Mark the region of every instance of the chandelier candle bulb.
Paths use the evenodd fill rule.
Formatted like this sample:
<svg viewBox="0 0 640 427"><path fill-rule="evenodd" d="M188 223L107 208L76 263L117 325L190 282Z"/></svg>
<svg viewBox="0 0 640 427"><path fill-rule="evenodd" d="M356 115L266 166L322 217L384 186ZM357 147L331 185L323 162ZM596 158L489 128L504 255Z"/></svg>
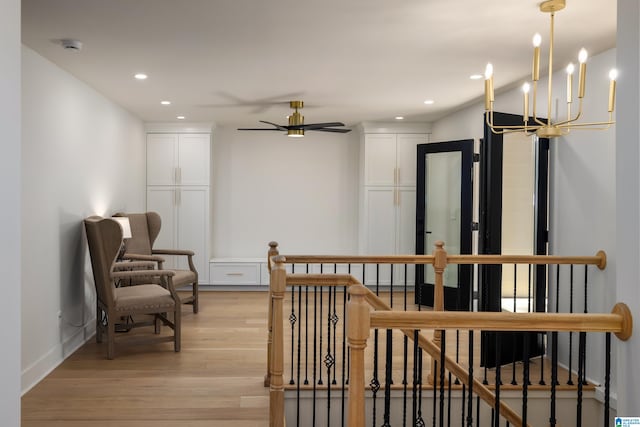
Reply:
<svg viewBox="0 0 640 427"><path fill-rule="evenodd" d="M608 112L611 113L614 111L615 101L616 84L617 74L618 74L616 69L612 69L609 74L610 82L609 93L609 97Z"/></svg>
<svg viewBox="0 0 640 427"><path fill-rule="evenodd" d="M571 103L572 102L573 82L573 75L575 68L573 63L569 63L566 69L567 75L567 103Z"/></svg>
<svg viewBox="0 0 640 427"><path fill-rule="evenodd" d="M485 110L489 111L492 107L492 102L494 101L493 84L493 67L491 63L488 63L485 70Z"/></svg>
<svg viewBox="0 0 640 427"><path fill-rule="evenodd" d="M579 93L578 98L584 98L585 90L586 68L586 63L588 55L586 50L584 48L579 51L579 61L580 65L579 72Z"/></svg>
<svg viewBox="0 0 640 427"><path fill-rule="evenodd" d="M540 54L541 35L538 33L536 33L533 38L534 53L533 57L532 78L534 82L539 80Z"/></svg>
<svg viewBox="0 0 640 427"><path fill-rule="evenodd" d="M525 124L528 122L529 112L529 95L530 87L529 83L524 83L522 88L523 92L524 100L524 106L523 110L524 110L523 116Z"/></svg>

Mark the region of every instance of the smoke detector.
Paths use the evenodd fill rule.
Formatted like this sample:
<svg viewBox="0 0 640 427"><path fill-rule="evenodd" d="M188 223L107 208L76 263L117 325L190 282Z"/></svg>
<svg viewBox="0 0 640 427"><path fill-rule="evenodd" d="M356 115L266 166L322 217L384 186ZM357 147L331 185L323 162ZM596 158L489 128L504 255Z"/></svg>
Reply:
<svg viewBox="0 0 640 427"><path fill-rule="evenodd" d="M65 50L77 52L81 50L82 48L82 44L83 43L78 40L70 39L61 39L60 42L61 45Z"/></svg>

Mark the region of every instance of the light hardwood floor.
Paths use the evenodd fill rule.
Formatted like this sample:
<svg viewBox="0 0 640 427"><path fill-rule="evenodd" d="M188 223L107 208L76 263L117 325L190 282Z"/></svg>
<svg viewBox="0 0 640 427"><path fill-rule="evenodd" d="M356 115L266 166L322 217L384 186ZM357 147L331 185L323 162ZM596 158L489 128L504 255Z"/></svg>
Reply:
<svg viewBox="0 0 640 427"><path fill-rule="evenodd" d="M149 426L160 427L170 426L193 427L208 426L255 427L268 426L268 390L262 386L266 367L267 317L267 292L201 292L200 312L195 316L188 305L183 308L182 351L175 354L171 343L131 346L116 346L116 359L107 361L105 344L98 344L92 339L64 362L22 398L22 426L72 427L81 426L104 427L120 426L135 427Z"/></svg>

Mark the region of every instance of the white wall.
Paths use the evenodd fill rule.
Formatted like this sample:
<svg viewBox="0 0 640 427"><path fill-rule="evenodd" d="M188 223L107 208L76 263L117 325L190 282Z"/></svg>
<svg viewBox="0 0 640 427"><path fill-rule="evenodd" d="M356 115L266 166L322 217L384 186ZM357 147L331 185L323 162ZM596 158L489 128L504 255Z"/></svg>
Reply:
<svg viewBox="0 0 640 427"><path fill-rule="evenodd" d="M616 174L617 184L615 196L616 208L615 212L617 265L616 263L617 282L615 289L617 300L626 302L632 311L636 324L640 319L640 177L638 166L640 162L640 18L640 6L637 0L618 0L617 58L620 75L618 84L621 89L617 97L618 122L616 126ZM622 416L637 416L640 412L640 371L637 364L640 359L640 340L636 325L634 336L626 343L617 342L618 356L617 365L618 389L618 414Z"/></svg>
<svg viewBox="0 0 640 427"><path fill-rule="evenodd" d="M212 257L265 257L270 240L278 240L282 253L344 254L357 252L358 179L358 136L355 131L345 134L308 132L303 139L285 137L281 132L243 132L228 128L217 128L213 136L213 180Z"/></svg>
<svg viewBox="0 0 640 427"><path fill-rule="evenodd" d="M93 214L109 215L118 210L137 211L144 209L145 168L144 127L141 121L85 84L28 48L22 48L22 327L22 389L27 390L89 338L94 330L95 295L82 219Z"/></svg>
<svg viewBox="0 0 640 427"><path fill-rule="evenodd" d="M0 425L10 427L20 425L20 245L20 114L20 2L16 0L0 0L0 91L3 101L0 105L0 129L2 129L2 154L0 162L0 198L2 205L0 212L0 221L3 225L0 229L0 275L3 279L3 296L0 300L0 313L2 313L4 327L0 328L0 340L2 347L0 354Z"/></svg>
<svg viewBox="0 0 640 427"><path fill-rule="evenodd" d="M616 300L612 290L616 281L615 198L616 189L615 134L614 129L606 131L574 131L568 136L552 140L550 146L550 253L561 255L594 255L600 248L608 253L608 269L601 271L591 267L589 271L589 312L610 312ZM588 63L587 84L583 120L590 121L607 119L608 81L608 70L616 64L616 50L612 49L590 58ZM468 138L482 138L484 103L479 101L434 123L432 141L439 141ZM603 381L603 337L589 338L589 343L595 349L587 360L587 371L589 376L598 381ZM496 94L495 110L508 113L522 114L522 95L519 88ZM583 311L583 268L577 268L574 274L576 311ZM564 102L566 74L562 70L553 75L553 94ZM565 284L561 288L561 301L568 302L568 270L564 270L563 280ZM547 79L541 79L539 86L539 99L547 99ZM539 116L546 117L546 102L544 106L545 113L539 108ZM560 107L560 117L566 116L565 107ZM561 306L561 310L568 310L568 303ZM563 346L561 355L569 351Z"/></svg>

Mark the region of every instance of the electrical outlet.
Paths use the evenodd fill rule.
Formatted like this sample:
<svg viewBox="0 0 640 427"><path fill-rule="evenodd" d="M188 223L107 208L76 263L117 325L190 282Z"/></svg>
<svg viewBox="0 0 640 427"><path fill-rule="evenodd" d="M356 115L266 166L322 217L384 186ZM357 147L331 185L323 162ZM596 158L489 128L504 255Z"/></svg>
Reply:
<svg viewBox="0 0 640 427"><path fill-rule="evenodd" d="M62 312L59 310L57 313L57 317L60 321L62 318Z"/></svg>

